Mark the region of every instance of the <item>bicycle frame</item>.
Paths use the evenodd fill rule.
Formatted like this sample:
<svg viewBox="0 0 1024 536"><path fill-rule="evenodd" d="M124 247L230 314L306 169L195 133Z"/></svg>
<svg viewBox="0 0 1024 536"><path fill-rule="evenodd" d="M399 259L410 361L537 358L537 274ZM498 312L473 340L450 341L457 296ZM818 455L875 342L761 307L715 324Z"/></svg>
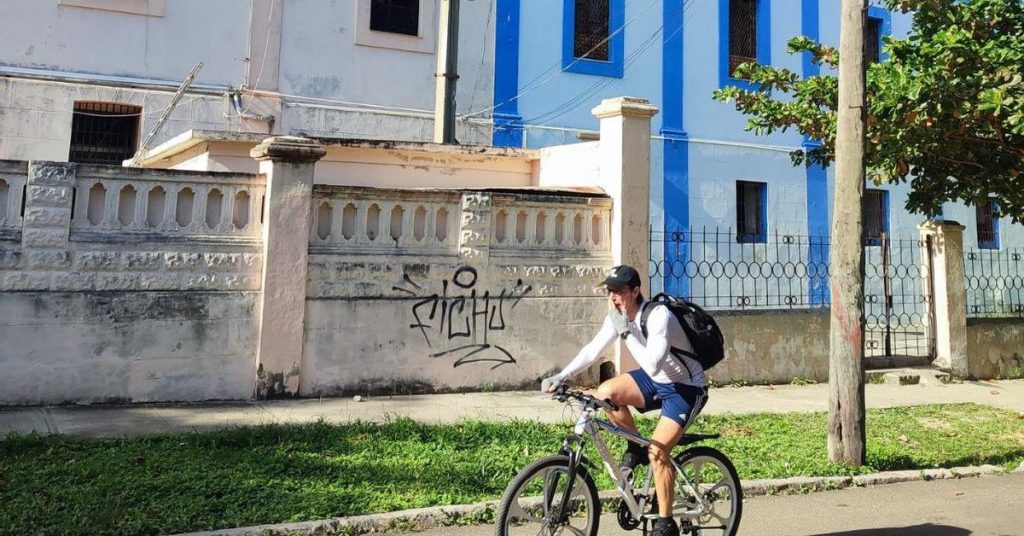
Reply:
<svg viewBox="0 0 1024 536"><path fill-rule="evenodd" d="M584 459L582 452L586 438L593 442L609 475L616 483L617 488L634 519L641 520L643 510L650 498L650 491L653 478L653 470L648 471L641 488L642 492L639 502L634 496L631 479L622 471L600 433L602 430L647 448L651 443L649 439L632 433L604 419L597 418L595 408L583 407L574 428L574 434L567 436L562 449L568 454L570 471L569 482L573 482L579 465ZM670 457L674 471L681 477L687 490L699 505L698 512L706 507L704 498L700 496L692 482L688 479L674 459ZM561 505L567 505L573 486L567 486L563 494ZM688 516L689 512L677 513L676 516ZM567 516L569 512L562 512L559 517ZM571 447L569 443L575 443L575 447Z"/></svg>

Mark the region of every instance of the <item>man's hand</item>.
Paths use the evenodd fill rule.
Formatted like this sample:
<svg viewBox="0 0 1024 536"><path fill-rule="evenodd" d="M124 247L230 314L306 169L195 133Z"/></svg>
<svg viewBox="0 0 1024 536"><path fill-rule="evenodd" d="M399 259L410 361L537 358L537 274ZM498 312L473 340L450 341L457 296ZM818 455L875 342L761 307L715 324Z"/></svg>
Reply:
<svg viewBox="0 0 1024 536"><path fill-rule="evenodd" d="M543 379L541 383L541 393L553 393L558 387L562 382L563 378L559 375L556 375Z"/></svg>
<svg viewBox="0 0 1024 536"><path fill-rule="evenodd" d="M609 316L612 324L618 335L623 338L629 333L628 325L628 321L625 314L615 309L614 309L609 312Z"/></svg>

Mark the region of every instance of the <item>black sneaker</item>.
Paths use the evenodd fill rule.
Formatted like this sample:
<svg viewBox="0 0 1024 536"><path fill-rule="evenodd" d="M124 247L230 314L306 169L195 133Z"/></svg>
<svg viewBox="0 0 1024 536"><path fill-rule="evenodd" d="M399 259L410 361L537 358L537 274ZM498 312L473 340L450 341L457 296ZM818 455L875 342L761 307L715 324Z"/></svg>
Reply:
<svg viewBox="0 0 1024 536"><path fill-rule="evenodd" d="M622 459L621 467L624 469L632 470L639 465L649 465L650 462L647 450L633 443L629 443L626 451Z"/></svg>
<svg viewBox="0 0 1024 536"><path fill-rule="evenodd" d="M664 518L660 517L654 522L652 530L649 534L651 536L679 536L679 529L674 519L670 518Z"/></svg>

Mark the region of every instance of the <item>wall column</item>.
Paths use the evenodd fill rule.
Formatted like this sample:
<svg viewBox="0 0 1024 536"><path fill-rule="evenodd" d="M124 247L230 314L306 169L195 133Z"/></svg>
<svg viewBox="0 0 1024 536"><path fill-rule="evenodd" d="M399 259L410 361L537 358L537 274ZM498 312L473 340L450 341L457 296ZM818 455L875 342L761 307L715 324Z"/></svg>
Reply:
<svg viewBox="0 0 1024 536"><path fill-rule="evenodd" d="M613 202L610 234L613 265L627 264L636 268L648 293L648 266L650 257L649 228L650 182L650 143L651 119L659 110L646 100L634 97L619 97L604 100L591 113L600 120L600 183ZM621 372L635 368L635 363L618 344L615 361L617 371Z"/></svg>
<svg viewBox="0 0 1024 536"><path fill-rule="evenodd" d="M30 161L28 165L27 182L24 201L24 215L22 223L22 253L24 265L32 270L24 272L23 278L11 282L12 290L49 290L51 279L55 273L71 269L71 258L68 248L77 164L62 162ZM88 192L80 191L77 196L88 196Z"/></svg>
<svg viewBox="0 0 1024 536"><path fill-rule="evenodd" d="M266 175L266 189L263 240L264 247L257 358L256 397L261 398L298 395L300 386L300 374L304 335L304 325L313 180L315 164L326 153L319 144L306 138L285 136L266 139L251 151L251 156L259 162L260 173Z"/></svg>
<svg viewBox="0 0 1024 536"><path fill-rule="evenodd" d="M969 362L967 351L966 306L966 286L963 244L963 233L965 227L954 221L929 221L919 225L923 252L922 257L930 259L930 277L925 277L926 292L932 296L934 319L932 327L935 343L935 365L949 369L953 375L962 378L970 377Z"/></svg>

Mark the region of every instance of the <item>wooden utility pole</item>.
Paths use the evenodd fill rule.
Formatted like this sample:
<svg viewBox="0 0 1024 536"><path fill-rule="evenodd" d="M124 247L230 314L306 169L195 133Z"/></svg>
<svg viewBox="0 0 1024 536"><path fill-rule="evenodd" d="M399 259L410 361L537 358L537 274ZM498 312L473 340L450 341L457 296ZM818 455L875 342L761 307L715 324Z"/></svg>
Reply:
<svg viewBox="0 0 1024 536"><path fill-rule="evenodd" d="M862 204L865 181L864 155L866 106L864 55L864 26L868 0L841 0L838 122L836 144L836 176L833 223L831 234L831 310L829 378L828 448L830 461L860 466L865 460L864 344L864 250Z"/></svg>
<svg viewBox="0 0 1024 536"><path fill-rule="evenodd" d="M439 24L439 35L435 98L434 129L434 143L455 143L455 103L457 72L459 16L459 0L441 0L441 10Z"/></svg>

